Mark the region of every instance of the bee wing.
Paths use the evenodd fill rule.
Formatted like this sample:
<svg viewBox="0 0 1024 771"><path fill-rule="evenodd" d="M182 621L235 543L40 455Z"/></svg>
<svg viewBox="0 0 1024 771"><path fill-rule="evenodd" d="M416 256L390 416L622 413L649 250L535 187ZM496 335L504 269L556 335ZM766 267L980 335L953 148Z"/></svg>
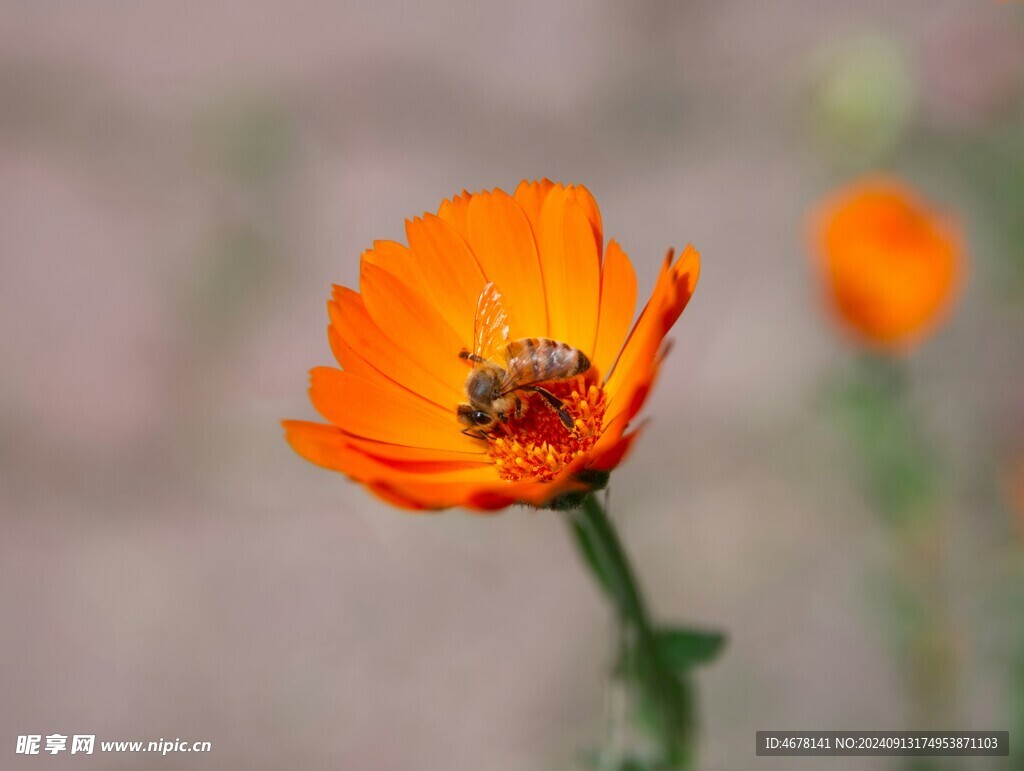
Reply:
<svg viewBox="0 0 1024 771"><path fill-rule="evenodd" d="M527 361L512 361L508 367L501 391L503 396L526 387L544 381L532 379L532 367Z"/></svg>
<svg viewBox="0 0 1024 771"><path fill-rule="evenodd" d="M545 379L529 379L524 371L520 369L509 373L505 380L500 395L505 396L514 392L520 390L548 382L551 378Z"/></svg>
<svg viewBox="0 0 1024 771"><path fill-rule="evenodd" d="M501 296L493 282L489 282L482 290L478 300L474 324L474 354L486 360L492 360L499 355L503 356L509 339L509 330L508 317L503 305Z"/></svg>
<svg viewBox="0 0 1024 771"><path fill-rule="evenodd" d="M501 392L503 396L525 388L549 381L551 377L535 377L532 363L525 358L513 358L508 365Z"/></svg>

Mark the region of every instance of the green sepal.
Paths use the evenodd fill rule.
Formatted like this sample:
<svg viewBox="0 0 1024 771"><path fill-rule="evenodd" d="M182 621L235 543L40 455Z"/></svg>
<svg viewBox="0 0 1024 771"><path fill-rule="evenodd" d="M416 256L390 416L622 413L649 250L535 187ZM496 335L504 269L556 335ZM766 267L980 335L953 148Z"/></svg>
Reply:
<svg viewBox="0 0 1024 771"><path fill-rule="evenodd" d="M587 485L588 489L566 493L553 499L541 508L559 511L571 511L579 509L591 493L605 489L610 479L610 472L591 469L583 469L574 475L573 480Z"/></svg>
<svg viewBox="0 0 1024 771"><path fill-rule="evenodd" d="M726 635L720 632L682 627L663 627L655 630L655 639L665 666L677 673L685 673L697 666L711 663L724 651L727 641Z"/></svg>

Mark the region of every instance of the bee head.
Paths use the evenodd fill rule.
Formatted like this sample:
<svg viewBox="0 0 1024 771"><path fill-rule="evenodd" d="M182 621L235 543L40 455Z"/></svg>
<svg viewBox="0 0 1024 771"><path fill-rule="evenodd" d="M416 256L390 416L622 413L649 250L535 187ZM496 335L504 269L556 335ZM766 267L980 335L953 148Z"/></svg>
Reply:
<svg viewBox="0 0 1024 771"><path fill-rule="evenodd" d="M469 427L487 427L491 425L495 422L494 416L490 413L475 408L468 404L458 405L457 414L460 422Z"/></svg>

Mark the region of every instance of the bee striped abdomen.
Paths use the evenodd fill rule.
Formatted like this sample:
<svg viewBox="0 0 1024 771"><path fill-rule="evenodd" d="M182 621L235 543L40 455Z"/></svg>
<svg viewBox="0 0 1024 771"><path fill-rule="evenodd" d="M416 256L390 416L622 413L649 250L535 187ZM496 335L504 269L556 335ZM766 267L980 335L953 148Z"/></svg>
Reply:
<svg viewBox="0 0 1024 771"><path fill-rule="evenodd" d="M564 380L586 372L592 366L589 358L579 350L565 343L546 338L525 338L520 340L510 342L507 347L507 354L510 370L523 370L525 378L533 382L540 382L548 380Z"/></svg>

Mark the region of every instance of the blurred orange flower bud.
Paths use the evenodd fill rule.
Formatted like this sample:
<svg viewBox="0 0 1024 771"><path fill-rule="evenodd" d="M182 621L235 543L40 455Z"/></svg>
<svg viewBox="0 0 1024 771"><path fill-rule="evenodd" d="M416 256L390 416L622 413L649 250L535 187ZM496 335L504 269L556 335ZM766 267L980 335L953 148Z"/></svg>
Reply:
<svg viewBox="0 0 1024 771"><path fill-rule="evenodd" d="M830 304L847 327L867 346L890 351L904 350L923 339L947 312L960 287L963 261L959 228L951 219L931 209L912 189L897 179L875 176L856 181L822 202L812 216L812 248L818 258Z"/></svg>

